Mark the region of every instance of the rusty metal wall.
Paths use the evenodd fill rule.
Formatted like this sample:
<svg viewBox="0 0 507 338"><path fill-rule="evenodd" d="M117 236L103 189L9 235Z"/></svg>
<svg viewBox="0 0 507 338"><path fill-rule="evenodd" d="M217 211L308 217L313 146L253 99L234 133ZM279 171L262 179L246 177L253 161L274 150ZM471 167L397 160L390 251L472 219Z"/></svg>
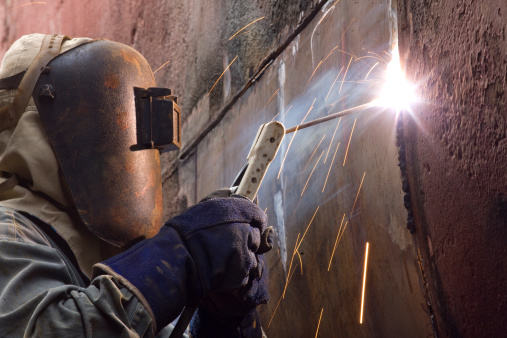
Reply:
<svg viewBox="0 0 507 338"><path fill-rule="evenodd" d="M404 117L404 126L407 160L407 171L414 210L417 239L420 246L428 289L428 299L436 319L439 337L504 337L507 326L507 181L507 112L506 108L507 70L507 3L502 0L480 1L403 1L399 2L400 52L405 58L408 76L419 85L419 95L425 100Z"/></svg>
<svg viewBox="0 0 507 338"><path fill-rule="evenodd" d="M376 108L298 132L287 136L260 189L259 204L267 213L277 235L275 249L269 254L271 303L261 309L263 326L269 337L304 337L318 334L323 337L425 337L432 333L430 319L425 306L424 292L413 237L406 228L407 211L404 207L397 148L395 144L396 113ZM182 171L194 173L179 181L182 188L194 193L196 201L217 188L230 185L244 162L258 127L274 118L290 128L304 119L310 120L369 101L377 94L394 40L393 32L396 22L388 0L363 3L342 1L327 3L307 27L298 35L230 109L225 116L196 146L183 161ZM364 323L359 323L366 241L370 243L366 283Z"/></svg>
<svg viewBox="0 0 507 338"><path fill-rule="evenodd" d="M374 1L261 0L241 3L223 0L182 2L127 0L54 1L24 6L28 2L7 0L0 8L1 53L20 35L35 32L110 38L133 46L146 56L154 69L169 61L156 75L159 85L172 87L179 96L185 114L183 151L164 157L163 174L167 217L175 214L217 188L229 185L243 164L258 126L275 118L289 127L300 123L306 113L309 120L369 101L376 95L396 34L396 27L400 27L400 48L412 80L419 84L419 94L425 101L403 116L403 137L416 235L408 233L395 140L397 117L394 112L372 109L296 133L286 139L261 188L259 202L277 231L276 249L269 253L272 302L260 309L265 330L270 337L318 336L325 337L353 337L502 336L507 318L505 223L507 218L505 92L507 66L505 36L507 6L502 0L486 1ZM358 324L366 241L369 247L363 324ZM229 38L243 26L263 17L230 41ZM212 91L208 94L221 72L238 57ZM347 222L340 239L338 233L342 219ZM290 148L278 180L277 176L290 143ZM302 244L294 255L296 240ZM398 4L399 26L395 18Z"/></svg>

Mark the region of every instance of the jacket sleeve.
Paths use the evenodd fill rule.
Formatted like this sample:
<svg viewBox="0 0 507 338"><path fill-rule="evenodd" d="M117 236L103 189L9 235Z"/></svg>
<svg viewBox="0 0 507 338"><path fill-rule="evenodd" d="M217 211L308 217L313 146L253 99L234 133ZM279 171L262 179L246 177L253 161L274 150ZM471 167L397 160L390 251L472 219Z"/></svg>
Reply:
<svg viewBox="0 0 507 338"><path fill-rule="evenodd" d="M45 244L44 240L40 234L13 216L12 220L4 214L0 216L0 337L154 337L154 321L150 315L151 310L146 308L135 294L137 290L132 290L118 281L115 277L106 274L98 276L92 280L89 286L85 287L73 284L71 273L57 250Z"/></svg>

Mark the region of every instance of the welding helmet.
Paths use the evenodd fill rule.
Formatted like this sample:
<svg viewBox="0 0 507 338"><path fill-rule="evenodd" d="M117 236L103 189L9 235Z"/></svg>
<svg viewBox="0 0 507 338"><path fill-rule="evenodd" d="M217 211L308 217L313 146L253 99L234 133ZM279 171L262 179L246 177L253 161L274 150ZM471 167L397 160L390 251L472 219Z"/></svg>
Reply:
<svg viewBox="0 0 507 338"><path fill-rule="evenodd" d="M59 49L65 35L48 35L44 39L39 53L25 73L17 74L20 84L10 112L0 112L0 130L14 126L29 99L33 98L78 214L85 226L96 236L116 246L126 246L138 240L151 237L158 233L162 224L163 206L159 152L179 148L180 133L179 110L176 99L169 89L157 88L152 70L143 56L135 50L123 44L106 40L93 40L60 54Z"/></svg>

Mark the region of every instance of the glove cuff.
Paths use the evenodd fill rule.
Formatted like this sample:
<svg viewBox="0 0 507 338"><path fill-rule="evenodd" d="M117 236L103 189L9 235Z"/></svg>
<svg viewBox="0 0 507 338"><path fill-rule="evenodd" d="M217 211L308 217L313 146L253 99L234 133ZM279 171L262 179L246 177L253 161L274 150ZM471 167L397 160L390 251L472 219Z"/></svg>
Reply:
<svg viewBox="0 0 507 338"><path fill-rule="evenodd" d="M166 326L180 314L184 306L194 302L202 296L199 280L194 262L191 257L176 230L170 227L163 227L160 233L152 239L143 240L121 254L112 257L102 263L136 287L142 294L151 308L155 317L158 329Z"/></svg>

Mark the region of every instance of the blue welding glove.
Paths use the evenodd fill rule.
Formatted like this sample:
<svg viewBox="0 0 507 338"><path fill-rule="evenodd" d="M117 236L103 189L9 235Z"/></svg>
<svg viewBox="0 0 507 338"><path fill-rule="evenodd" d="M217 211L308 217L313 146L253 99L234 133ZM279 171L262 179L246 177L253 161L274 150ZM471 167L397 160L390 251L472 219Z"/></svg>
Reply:
<svg viewBox="0 0 507 338"><path fill-rule="evenodd" d="M257 259L256 252L261 244L261 238L266 229L266 216L260 208L247 199L235 198L213 198L197 204L182 214L168 221L155 237L141 241L126 251L95 266L97 273L107 273L109 269L124 278L138 289L148 302L155 316L158 328L162 328L177 317L185 305L194 304L211 294L229 292L247 286L253 275L257 277L262 269Z"/></svg>
<svg viewBox="0 0 507 338"><path fill-rule="evenodd" d="M190 325L191 336L195 338L227 337L234 338L253 338L262 337L262 331L259 317L255 307L260 304L265 304L269 300L268 283L269 278L268 269L265 260L264 255L258 255L259 265L263 270L259 276L251 275L248 284L238 289L231 292L213 293L204 298Z"/></svg>
<svg viewBox="0 0 507 338"><path fill-rule="evenodd" d="M246 314L241 316L223 317L215 314L200 306L192 319L190 326L190 336L193 338L213 338L217 337L238 338L260 338L263 336L258 313L255 309Z"/></svg>

